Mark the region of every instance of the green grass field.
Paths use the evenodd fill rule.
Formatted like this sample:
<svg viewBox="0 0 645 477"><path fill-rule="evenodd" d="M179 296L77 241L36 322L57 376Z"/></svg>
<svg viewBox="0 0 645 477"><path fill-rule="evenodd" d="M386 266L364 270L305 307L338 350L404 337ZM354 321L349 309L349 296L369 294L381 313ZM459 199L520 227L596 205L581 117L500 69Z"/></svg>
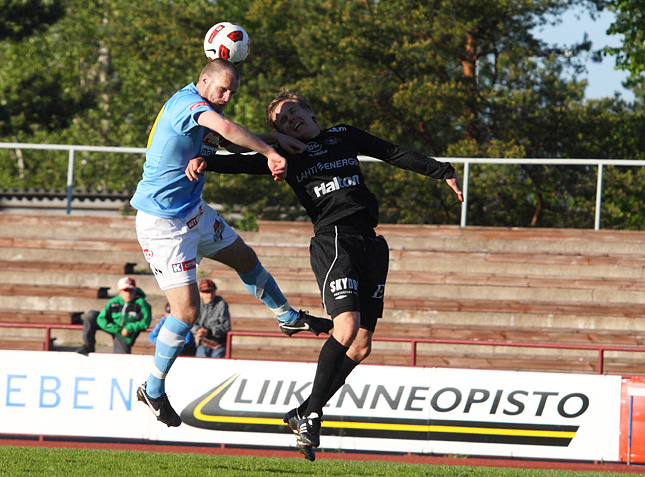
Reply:
<svg viewBox="0 0 645 477"><path fill-rule="evenodd" d="M418 476L465 477L489 476L494 477L547 477L624 475L601 472L575 472L569 471L457 466L440 466L372 461L367 462L320 459L313 463L300 458L275 458L195 454L182 454L124 451L61 449L53 448L0 446L0 475L19 476L25 475L70 476L144 476L148 477L165 476L181 477L196 476L337 476L394 476L399 477Z"/></svg>

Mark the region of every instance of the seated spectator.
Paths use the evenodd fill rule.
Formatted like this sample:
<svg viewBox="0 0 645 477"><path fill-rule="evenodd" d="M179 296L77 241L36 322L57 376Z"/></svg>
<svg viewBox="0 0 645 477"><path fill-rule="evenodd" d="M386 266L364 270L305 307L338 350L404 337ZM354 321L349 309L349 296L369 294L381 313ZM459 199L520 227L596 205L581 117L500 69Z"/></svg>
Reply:
<svg viewBox="0 0 645 477"><path fill-rule="evenodd" d="M170 304L166 302L164 315L160 319L156 325L151 331L149 335L149 341L156 345L157 337L167 317L170 313ZM196 351L195 346L195 342L193 334L189 331L185 339L185 343L180 355L185 356L194 356Z"/></svg>
<svg viewBox="0 0 645 477"><path fill-rule="evenodd" d="M145 294L141 289L136 287L135 279L128 277L123 277L118 282L118 295L108 301L102 311L91 310L85 313L83 320L84 325L83 332L83 338L84 344L76 350L76 352L85 355L95 351L95 333L99 328L113 336L114 353L121 353L130 354L132 346L140 332L145 330L149 327L151 320L151 307L145 299Z"/></svg>
<svg viewBox="0 0 645 477"><path fill-rule="evenodd" d="M196 343L196 357L203 357L220 358L225 356L226 350L226 341L227 335L231 328L228 305L222 297L216 294L217 287L212 280L207 279L200 282L199 289L201 301L200 314L192 328Z"/></svg>

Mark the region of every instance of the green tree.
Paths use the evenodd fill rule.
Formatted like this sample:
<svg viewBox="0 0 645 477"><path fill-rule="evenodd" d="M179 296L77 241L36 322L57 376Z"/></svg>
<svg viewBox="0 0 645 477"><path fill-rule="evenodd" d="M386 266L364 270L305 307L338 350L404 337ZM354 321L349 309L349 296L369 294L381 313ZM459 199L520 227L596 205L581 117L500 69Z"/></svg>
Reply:
<svg viewBox="0 0 645 477"><path fill-rule="evenodd" d="M206 60L201 51L201 33L211 25L208 18L214 9L209 1L184 1L130 2L122 0L69 0L64 3L65 10L56 23L36 32L32 36L17 38L7 43L7 47L0 55L0 73L4 91L0 124L0 136L15 141L144 147L153 121L167 96L194 79ZM76 173L77 188L133 190L141 174L142 157L136 156L88 154L81 154ZM64 188L66 168L64 164L65 158L56 156L48 166L43 166L42 153L20 150L22 172L16 174L16 162L11 160L4 172L2 183L17 187L23 186Z"/></svg>
<svg viewBox="0 0 645 477"><path fill-rule="evenodd" d="M593 12L603 8L606 0L243 0L225 3L203 0L160 0L153 2L127 2L123 0L64 0L41 3L62 5L65 12L50 23L1 38L4 48L0 52L0 135L2 140L145 147L149 130L163 102L178 89L195 79L205 60L202 49L203 35L213 23L224 20L240 23L251 35L251 54L241 67L242 87L227 109L227 116L256 131L264 131L264 107L281 87L296 89L309 96L322 127L348 122L386 139L435 156L516 157L639 157L642 119L636 109L614 98L597 102L584 100L584 83L574 80L591 45L567 45L568 56L534 38L532 29L575 5ZM591 226L595 188L595 168L478 166L472 169L469 223L486 225ZM457 223L460 209L453 195L444 184L378 164L365 165L368 184L381 199L383 221ZM206 200L224 204L230 210L250 211L261 218L302 218L302 210L286 187L267 178L211 176L204 191ZM0 187L65 187L65 157L25 151L7 153L0 151ZM142 157L82 153L76 172L78 188L133 190L141 174ZM638 178L633 170L608 171L607 183L617 194L606 199L608 225L633 227L641 216L628 197ZM30 24L29 16L23 12L24 19L12 20L16 25Z"/></svg>
<svg viewBox="0 0 645 477"><path fill-rule="evenodd" d="M253 57L253 86L264 95L273 77L309 96L323 126L346 121L396 143L406 145L435 156L455 156L464 155L510 157L570 157L562 143L572 143L578 132L570 125L571 110L583 106L583 83L565 80L565 71L581 72L583 56L589 54L589 42L567 47L574 55L566 57L534 37L531 29L576 4L594 11L603 7L603 1L488 1L406 0L385 2L332 0L324 2L294 1L276 6L271 2L256 1L245 20L253 22L252 32L270 32L270 38L258 40L266 44L277 43L277 56L268 49ZM508 225L561 225L570 219L566 209L572 201L559 197L571 182L579 183L587 171L568 170L564 175L553 168L534 167L484 168L478 178L487 186L481 201L501 204L493 208L473 203L472 223ZM366 167L368 179L382 201L384 220L456 222L460 211L442 184L386 167ZM511 202L513 213L504 213L504 202ZM587 198L590 189L584 186L580 191Z"/></svg>
<svg viewBox="0 0 645 477"><path fill-rule="evenodd" d="M630 72L632 83L642 85L643 79L641 73L645 72L645 2L641 0L608 0L608 8L615 13L616 18L607 33L623 35L623 41L620 47L606 49L611 54L616 54L616 67Z"/></svg>
<svg viewBox="0 0 645 477"><path fill-rule="evenodd" d="M18 40L31 36L37 31L45 29L50 25L56 22L64 13L62 0L2 0L0 4L0 42L7 39Z"/></svg>

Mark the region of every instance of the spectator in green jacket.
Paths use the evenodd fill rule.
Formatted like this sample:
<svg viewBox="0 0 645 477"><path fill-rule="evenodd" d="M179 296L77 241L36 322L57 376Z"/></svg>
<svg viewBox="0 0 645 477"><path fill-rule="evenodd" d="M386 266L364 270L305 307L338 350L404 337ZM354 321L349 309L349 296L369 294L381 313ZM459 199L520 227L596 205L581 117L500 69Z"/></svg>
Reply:
<svg viewBox="0 0 645 477"><path fill-rule="evenodd" d="M95 351L95 333L99 328L113 336L114 353L130 354L136 339L140 332L146 330L151 324L151 307L145 299L145 294L141 289L136 287L135 279L128 277L123 277L118 282L118 295L108 301L102 311L91 310L85 313L84 318L83 338L84 344L75 351L86 356L91 352Z"/></svg>

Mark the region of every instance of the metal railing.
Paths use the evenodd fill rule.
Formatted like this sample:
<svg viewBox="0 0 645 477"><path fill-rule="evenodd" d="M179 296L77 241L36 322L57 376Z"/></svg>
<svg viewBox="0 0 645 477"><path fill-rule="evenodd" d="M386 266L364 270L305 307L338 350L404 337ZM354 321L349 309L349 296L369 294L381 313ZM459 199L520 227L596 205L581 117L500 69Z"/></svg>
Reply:
<svg viewBox="0 0 645 477"><path fill-rule="evenodd" d="M41 329L45 330L45 334L43 347L43 351L51 351L52 349L51 342L52 344L51 331L55 329L83 331L83 324L69 324L37 323L4 322L0 322L0 328L14 328ZM154 328L150 327L145 332L150 332Z"/></svg>
<svg viewBox="0 0 645 477"><path fill-rule="evenodd" d="M68 152L68 164L66 190L67 194L67 202L66 213L70 215L73 196L74 173L75 161L75 155L77 151L92 152L125 153L145 154L145 148L112 147L98 146L63 145L41 144L17 143L0 143L0 149L25 149L48 150L62 150Z"/></svg>
<svg viewBox="0 0 645 477"><path fill-rule="evenodd" d="M509 341L501 340L456 339L446 338L424 338L402 337L373 336L372 341L378 342L410 343L410 357L409 366L417 366L417 347L419 343L430 344L509 347L570 350L589 351L597 351L597 374L604 374L604 362L605 352L610 351L644 353L645 347L584 344ZM232 331L227 334L227 348L225 357L230 359L233 347L232 338L238 336L276 338L287 338L284 334L276 332ZM325 339L327 337L302 334L295 337L299 339Z"/></svg>
<svg viewBox="0 0 645 477"><path fill-rule="evenodd" d="M531 165L580 166L593 166L597 168L597 177L594 226L595 231L600 229L603 177L603 171L605 165L640 167L645 166L645 160L607 159L582 159L518 158L472 158L450 157L437 157L439 161L464 164L464 170L462 176L464 199L461 208L460 225L466 227L469 192L469 184L470 166L477 164ZM73 195L75 156L76 151L102 152L113 153L145 154L145 148L117 147L70 145L37 144L23 143L0 143L0 149L22 149L61 150L68 151L67 192L67 214L71 214L71 206ZM359 156L360 162L382 162L377 159L365 156Z"/></svg>
<svg viewBox="0 0 645 477"><path fill-rule="evenodd" d="M74 330L83 331L83 325L61 324L29 323L7 322L0 322L0 328L16 328L39 329L45 329L45 337L43 349L45 351L51 351L51 330L55 329Z"/></svg>
<svg viewBox="0 0 645 477"><path fill-rule="evenodd" d="M496 340L459 339L443 338L425 338L403 337L373 336L372 341L377 342L410 343L410 353L409 366L418 366L417 360L418 354L417 348L419 344L459 345L476 346L491 346L521 348L555 349L564 350L595 351L597 355L597 374L604 374L604 359L606 351L644 353L645 347L586 344L535 342ZM45 329L44 351L51 351L51 330L56 329L73 330L82 331L84 325L0 322L0 328L20 328ZM281 332L240 331L230 330L227 335L225 358L230 359L234 348L232 341L234 337L255 337L289 339ZM326 339L326 337L303 334L294 338L298 339ZM153 328L148 328L148 333Z"/></svg>

